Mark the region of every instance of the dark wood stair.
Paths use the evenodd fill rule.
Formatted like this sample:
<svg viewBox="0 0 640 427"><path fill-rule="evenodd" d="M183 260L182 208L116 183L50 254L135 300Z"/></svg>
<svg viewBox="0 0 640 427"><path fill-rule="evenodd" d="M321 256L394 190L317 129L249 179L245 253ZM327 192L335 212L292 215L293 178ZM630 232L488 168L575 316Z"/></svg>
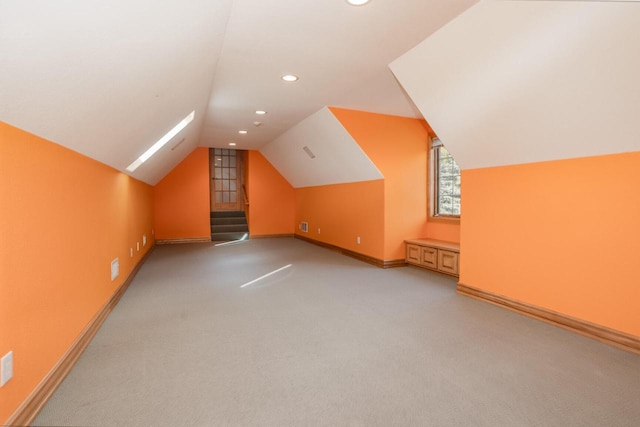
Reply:
<svg viewBox="0 0 640 427"><path fill-rule="evenodd" d="M249 231L245 213L244 211L216 211L210 213L211 237L211 241L229 241L247 239Z"/></svg>

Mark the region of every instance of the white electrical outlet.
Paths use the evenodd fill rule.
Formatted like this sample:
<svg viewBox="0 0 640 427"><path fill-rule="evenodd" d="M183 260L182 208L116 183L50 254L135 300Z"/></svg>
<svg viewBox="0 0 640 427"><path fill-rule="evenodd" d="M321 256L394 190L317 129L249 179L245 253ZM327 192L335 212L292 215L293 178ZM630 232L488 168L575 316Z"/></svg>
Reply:
<svg viewBox="0 0 640 427"><path fill-rule="evenodd" d="M4 386L13 376L13 352L11 351L2 357L0 364L0 387Z"/></svg>
<svg viewBox="0 0 640 427"><path fill-rule="evenodd" d="M308 232L308 222L304 222L304 221L300 223L300 228L302 232Z"/></svg>
<svg viewBox="0 0 640 427"><path fill-rule="evenodd" d="M140 242L137 242L137 251L140 251Z"/></svg>
<svg viewBox="0 0 640 427"><path fill-rule="evenodd" d="M146 246L147 241L147 237L145 233L143 236L143 246Z"/></svg>
<svg viewBox="0 0 640 427"><path fill-rule="evenodd" d="M116 279L118 277L119 273L119 259L117 258L111 262L111 279L112 281Z"/></svg>
<svg viewBox="0 0 640 427"><path fill-rule="evenodd" d="M321 232L320 228L318 228L317 231L318 234L322 233Z"/></svg>
<svg viewBox="0 0 640 427"><path fill-rule="evenodd" d="M156 234L154 233L154 229L152 229L152 235Z"/></svg>
<svg viewBox="0 0 640 427"><path fill-rule="evenodd" d="M133 257L133 248L130 248L130 257Z"/></svg>
<svg viewBox="0 0 640 427"><path fill-rule="evenodd" d="M361 242L360 236L357 236L357 240L356 238L357 244L358 244L362 243Z"/></svg>

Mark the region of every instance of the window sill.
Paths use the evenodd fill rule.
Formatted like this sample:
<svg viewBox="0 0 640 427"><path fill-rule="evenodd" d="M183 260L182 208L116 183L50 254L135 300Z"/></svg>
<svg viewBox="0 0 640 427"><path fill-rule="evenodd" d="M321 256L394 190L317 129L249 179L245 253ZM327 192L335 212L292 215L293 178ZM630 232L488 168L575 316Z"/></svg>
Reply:
<svg viewBox="0 0 640 427"><path fill-rule="evenodd" d="M459 224L460 222L460 217L458 216L433 216L429 215L427 219L428 222L436 222L454 224Z"/></svg>

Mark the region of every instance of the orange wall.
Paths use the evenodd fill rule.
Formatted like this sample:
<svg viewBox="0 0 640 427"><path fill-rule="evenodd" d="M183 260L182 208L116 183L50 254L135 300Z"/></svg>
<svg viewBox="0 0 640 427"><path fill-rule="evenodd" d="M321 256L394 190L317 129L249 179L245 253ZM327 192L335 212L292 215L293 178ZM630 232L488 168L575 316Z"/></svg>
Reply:
<svg viewBox="0 0 640 427"><path fill-rule="evenodd" d="M465 203L461 234L461 283L631 334L640 336L640 270L637 265L640 248L640 152L624 154L463 171L462 199Z"/></svg>
<svg viewBox="0 0 640 427"><path fill-rule="evenodd" d="M295 218L294 213L294 189L259 151L249 151L247 156L248 170L246 187L250 204L248 215L250 236L289 234L293 234Z"/></svg>
<svg viewBox="0 0 640 427"><path fill-rule="evenodd" d="M0 122L0 355L14 351L14 377L0 391L0 425L8 418L58 361L90 320L109 299L152 245L153 192L151 187L111 168L60 146ZM120 262L120 275L113 283L110 278L110 263L117 256ZM147 246L142 246L142 234L147 234ZM141 244L140 252L135 251L137 241ZM135 253L132 258L129 253L131 247Z"/></svg>
<svg viewBox="0 0 640 427"><path fill-rule="evenodd" d="M459 225L427 223L427 200L428 190L427 186L428 142L430 127L422 120L350 110L331 108L332 112L374 163L384 176L384 260L403 259L405 255L404 240L410 238L427 237L459 242Z"/></svg>
<svg viewBox="0 0 640 427"><path fill-rule="evenodd" d="M327 243L379 259L383 259L384 251L384 180L362 182L301 188L295 189L296 217L296 224L305 221L309 223L309 230L307 234L296 228L296 234L315 240ZM356 237L361 236L361 242L358 246Z"/></svg>
<svg viewBox="0 0 640 427"><path fill-rule="evenodd" d="M210 194L209 149L204 147L198 147L158 183L154 188L155 225L156 239L210 238Z"/></svg>

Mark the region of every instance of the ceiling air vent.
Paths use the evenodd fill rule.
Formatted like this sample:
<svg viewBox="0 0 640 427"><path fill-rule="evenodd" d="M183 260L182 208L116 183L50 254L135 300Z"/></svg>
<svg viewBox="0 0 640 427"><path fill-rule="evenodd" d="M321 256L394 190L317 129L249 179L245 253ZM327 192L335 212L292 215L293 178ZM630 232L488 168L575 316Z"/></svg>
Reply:
<svg viewBox="0 0 640 427"><path fill-rule="evenodd" d="M304 146L303 149L309 156L312 160L313 159L316 157L314 153L306 146Z"/></svg>

